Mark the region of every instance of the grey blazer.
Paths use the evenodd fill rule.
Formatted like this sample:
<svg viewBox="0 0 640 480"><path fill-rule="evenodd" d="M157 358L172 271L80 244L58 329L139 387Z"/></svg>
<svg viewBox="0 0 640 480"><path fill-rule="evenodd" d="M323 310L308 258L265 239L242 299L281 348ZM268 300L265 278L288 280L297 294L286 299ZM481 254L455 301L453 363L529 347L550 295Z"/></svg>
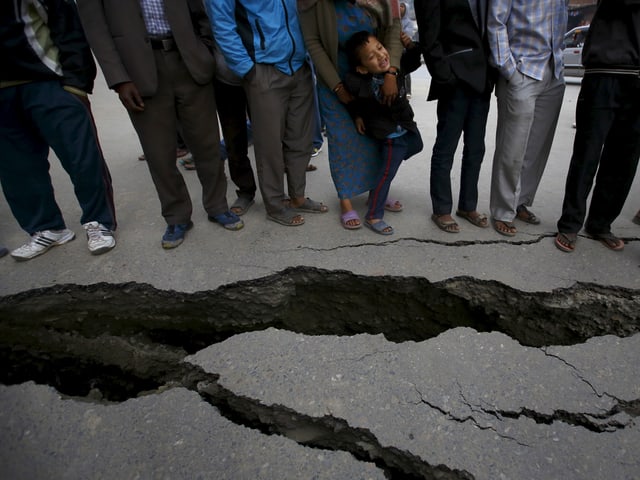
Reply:
<svg viewBox="0 0 640 480"><path fill-rule="evenodd" d="M130 81L134 83L143 97L153 96L157 89L157 74L154 56L146 31L139 0L77 0L81 20L90 45L101 67L108 85L111 89L118 84ZM197 0L164 0L167 18L172 30L173 36L187 69L197 84L208 84L214 76L215 64L211 50L212 42L210 24L202 2Z"/></svg>

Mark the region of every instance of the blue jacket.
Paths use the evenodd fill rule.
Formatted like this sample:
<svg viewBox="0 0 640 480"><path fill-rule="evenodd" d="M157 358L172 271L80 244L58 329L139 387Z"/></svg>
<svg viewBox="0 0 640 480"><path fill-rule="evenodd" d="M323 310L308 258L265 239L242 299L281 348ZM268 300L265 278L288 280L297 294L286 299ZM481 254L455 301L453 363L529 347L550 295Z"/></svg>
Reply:
<svg viewBox="0 0 640 480"><path fill-rule="evenodd" d="M296 0L204 0L212 23L213 35L225 58L230 69L240 77L244 77L256 63L273 65L287 75L291 75L304 65L306 51L296 8Z"/></svg>

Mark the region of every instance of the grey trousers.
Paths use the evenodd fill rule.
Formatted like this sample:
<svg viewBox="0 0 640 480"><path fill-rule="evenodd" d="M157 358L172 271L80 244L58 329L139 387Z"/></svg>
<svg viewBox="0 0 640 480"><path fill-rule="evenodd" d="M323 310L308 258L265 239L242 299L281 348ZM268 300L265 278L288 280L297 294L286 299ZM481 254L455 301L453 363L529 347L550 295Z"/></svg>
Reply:
<svg viewBox="0 0 640 480"><path fill-rule="evenodd" d="M256 64L255 68L246 76L243 83L247 96L254 136L254 147L258 180L261 193L267 213L271 214L284 210L283 201L285 197L284 180L286 173L288 194L291 198L304 197L306 185L306 168L311 154L314 114L313 84L310 69L307 63L290 77L271 65Z"/></svg>
<svg viewBox="0 0 640 480"><path fill-rule="evenodd" d="M516 207L522 204L531 207L548 159L562 103L565 87L564 79L558 79L553 76L552 64L548 64L545 70L543 79L539 81L517 71L509 81L501 77L496 86L498 114L495 151L493 161L490 202L491 217L497 220L511 222L516 217Z"/></svg>
<svg viewBox="0 0 640 480"><path fill-rule="evenodd" d="M154 50L158 74L158 88L154 96L144 98L145 112L128 112L139 137L149 170L160 200L163 217L168 224L184 224L190 221L192 213L191 198L183 177L176 164L176 127L179 119L183 137L193 156L197 174L202 186L202 200L204 208L209 216L218 215L228 210L226 195L227 186L223 163L220 159L218 125L213 84L198 85L189 74L178 51L168 51Z"/></svg>

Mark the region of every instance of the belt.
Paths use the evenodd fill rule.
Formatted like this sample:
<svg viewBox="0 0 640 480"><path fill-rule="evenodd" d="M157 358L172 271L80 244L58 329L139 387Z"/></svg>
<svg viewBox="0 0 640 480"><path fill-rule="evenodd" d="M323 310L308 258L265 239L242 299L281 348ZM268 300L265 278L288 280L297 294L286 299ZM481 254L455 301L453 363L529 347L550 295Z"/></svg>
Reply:
<svg viewBox="0 0 640 480"><path fill-rule="evenodd" d="M151 47L156 50L170 51L176 49L176 43L173 37L157 38L151 38L150 36L149 40Z"/></svg>

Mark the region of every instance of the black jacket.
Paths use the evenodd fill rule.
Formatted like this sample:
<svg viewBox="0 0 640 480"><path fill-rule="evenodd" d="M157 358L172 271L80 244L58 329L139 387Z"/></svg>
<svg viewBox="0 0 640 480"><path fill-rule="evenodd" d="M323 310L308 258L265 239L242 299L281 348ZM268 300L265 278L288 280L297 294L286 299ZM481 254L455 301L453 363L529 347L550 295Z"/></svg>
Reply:
<svg viewBox="0 0 640 480"><path fill-rule="evenodd" d="M96 66L79 19L75 2L71 0L39 0L32 2L40 15L33 24L26 26L21 11L24 5L22 0L2 0L0 6L0 82L33 81L59 79L63 85L77 88L88 93L92 92L96 71ZM46 33L35 38L28 38L24 31L39 26L39 33ZM44 25L37 25L40 20Z"/></svg>
<svg viewBox="0 0 640 480"><path fill-rule="evenodd" d="M632 70L637 71L640 67L640 0L600 0L590 26L583 49L582 60L586 71L597 69L617 70Z"/></svg>
<svg viewBox="0 0 640 480"><path fill-rule="evenodd" d="M356 99L347 105L347 109L353 118L362 117L368 135L380 140L384 139L390 134L396 131L398 125L410 131L419 132L414 119L414 114L406 95L405 75L420 67L420 50L417 46L405 51L401 59L401 68L396 78L398 85L398 96L391 106L383 105L375 95L373 88L373 76L349 72L344 80L345 87Z"/></svg>
<svg viewBox="0 0 640 480"><path fill-rule="evenodd" d="M469 0L415 0L414 5L419 31L419 40L427 67L432 77L428 100L438 99L442 93L463 85L469 87L475 92L490 95L498 73L489 64L489 50L486 32L486 18L487 0L478 0L472 3L477 6L476 11L472 12Z"/></svg>

